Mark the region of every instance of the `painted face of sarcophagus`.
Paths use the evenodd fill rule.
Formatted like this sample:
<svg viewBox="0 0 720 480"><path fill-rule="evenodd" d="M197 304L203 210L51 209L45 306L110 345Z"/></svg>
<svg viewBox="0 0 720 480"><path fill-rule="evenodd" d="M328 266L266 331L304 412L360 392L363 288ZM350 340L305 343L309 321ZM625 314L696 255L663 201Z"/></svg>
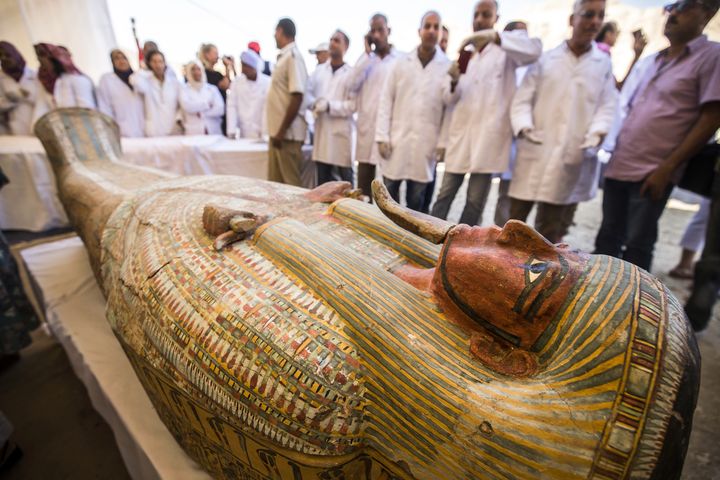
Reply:
<svg viewBox="0 0 720 480"><path fill-rule="evenodd" d="M502 229L456 226L401 209L376 183L378 208L344 196L348 188L340 183L309 191L267 182L227 176L173 178L120 164L117 134L107 118L83 109L53 111L35 128L53 163L66 209L85 242L108 303L108 319L164 422L189 454L217 478L297 479L634 478L674 478L680 475L697 395L700 356L678 301L651 275L625 262L602 256L591 256L550 244L524 223L511 222Z"/></svg>

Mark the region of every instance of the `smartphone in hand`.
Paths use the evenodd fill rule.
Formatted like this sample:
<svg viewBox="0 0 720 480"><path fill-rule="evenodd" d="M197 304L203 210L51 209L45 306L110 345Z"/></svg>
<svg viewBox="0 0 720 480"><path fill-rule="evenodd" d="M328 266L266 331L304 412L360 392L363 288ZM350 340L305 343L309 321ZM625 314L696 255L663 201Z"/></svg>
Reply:
<svg viewBox="0 0 720 480"><path fill-rule="evenodd" d="M459 55L458 61L461 73L464 74L466 73L469 61L472 56L473 51L467 50L462 50Z"/></svg>

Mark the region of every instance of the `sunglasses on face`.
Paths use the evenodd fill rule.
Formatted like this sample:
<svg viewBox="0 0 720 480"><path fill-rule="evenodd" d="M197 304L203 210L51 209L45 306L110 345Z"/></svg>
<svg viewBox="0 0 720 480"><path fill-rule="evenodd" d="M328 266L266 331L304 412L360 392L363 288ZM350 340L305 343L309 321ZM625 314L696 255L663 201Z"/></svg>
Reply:
<svg viewBox="0 0 720 480"><path fill-rule="evenodd" d="M604 20L605 12L603 11L585 10L581 10L578 15L583 19L586 20L591 20L597 17L602 20L603 18Z"/></svg>
<svg viewBox="0 0 720 480"><path fill-rule="evenodd" d="M666 13L672 13L673 11L677 13L681 13L695 6L705 6L702 2L695 0L682 0L667 4L663 8Z"/></svg>

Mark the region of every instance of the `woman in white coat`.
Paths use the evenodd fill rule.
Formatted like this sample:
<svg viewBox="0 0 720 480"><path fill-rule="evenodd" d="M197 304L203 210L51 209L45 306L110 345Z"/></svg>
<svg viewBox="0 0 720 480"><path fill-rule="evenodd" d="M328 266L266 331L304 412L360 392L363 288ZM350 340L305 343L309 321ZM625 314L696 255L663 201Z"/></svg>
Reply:
<svg viewBox="0 0 720 480"><path fill-rule="evenodd" d="M354 125L352 116L355 110L355 95L351 90L352 68L344 62L343 57L349 45L349 39L345 33L338 30L331 37L329 47L330 60L317 66L317 70L311 78L306 91L307 101L315 118L315 132L312 159L316 162L318 185L335 180L341 180L353 183L352 154L352 144Z"/></svg>
<svg viewBox="0 0 720 480"><path fill-rule="evenodd" d="M117 122L122 137L143 137L145 124L143 99L130 83L129 79L133 72L127 57L120 49L114 49L110 55L114 71L105 74L101 77L98 87L98 109L103 113L113 118Z"/></svg>
<svg viewBox="0 0 720 480"><path fill-rule="evenodd" d="M185 75L187 82L182 88L180 95L180 104L182 111L183 124L185 129L185 135L222 135L222 120L225 110L224 102L217 87L208 83L205 74L205 70L199 61L195 60L185 65Z"/></svg>
<svg viewBox="0 0 720 480"><path fill-rule="evenodd" d="M38 79L43 87L39 92L33 117L35 121L49 111L56 108L79 107L97 109L94 87L91 79L80 71L74 64L70 53L65 47L44 43L35 44L35 49L40 66L38 73Z"/></svg>
<svg viewBox="0 0 720 480"><path fill-rule="evenodd" d="M596 192L599 167L596 151L612 125L617 105L617 92L609 56L597 48L593 40L602 23L600 12L592 17L586 13L596 3L604 6L604 2L589 2L580 6L585 10L584 16L576 12L572 17L573 31L572 38L544 54L537 63L530 67L514 98L511 109L511 117L514 133L519 136L517 157L509 192L511 199L511 218L524 221L537 202L538 206L535 228L552 243L560 243L571 225L577 204L593 198Z"/></svg>
<svg viewBox="0 0 720 480"><path fill-rule="evenodd" d="M145 60L150 70L133 73L130 77L130 82L137 92L143 96L145 108L145 135L149 137L176 135L182 134L182 126L179 105L179 99L181 86L177 78L166 65L164 55L158 51L151 51Z"/></svg>
<svg viewBox="0 0 720 480"><path fill-rule="evenodd" d="M0 62L2 69L0 73L0 116L5 115L6 123L0 120L0 134L23 135L32 135L32 120L37 90L37 76L35 71L29 68L20 52L9 42L0 41Z"/></svg>

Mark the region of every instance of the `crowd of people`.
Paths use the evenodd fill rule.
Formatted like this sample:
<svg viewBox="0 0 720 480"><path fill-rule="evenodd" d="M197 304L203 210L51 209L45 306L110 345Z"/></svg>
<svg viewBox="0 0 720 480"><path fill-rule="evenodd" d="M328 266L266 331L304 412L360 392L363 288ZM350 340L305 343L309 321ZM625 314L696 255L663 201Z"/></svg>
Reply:
<svg viewBox="0 0 720 480"><path fill-rule="evenodd" d="M328 41L310 50L319 62L310 76L297 42L295 22L285 17L276 25L275 38L279 54L274 65L262 59L258 42L251 42L240 56L241 71L237 74L232 57L222 58L224 72L215 69L220 60L217 47L204 43L193 60L185 66L183 80L167 67L164 55L153 41L144 44L141 69L134 71L121 49L110 52L113 71L102 77L97 88L74 64L70 52L64 47L42 43L35 46L40 68L34 72L11 44L0 42L0 100L4 121L1 127L12 134L30 134L33 121L51 108L76 106L98 109L116 120L124 137L221 134L234 138L268 138L269 180L301 186L302 146L310 141L319 184L338 179L354 183L368 196L372 180L380 175L392 196L398 200L403 183L408 207L444 219L467 177L467 197L460 221L472 225L481 224L493 177L502 176L495 221L500 226L510 219L525 220L535 208L535 228L551 242L560 243L571 227L578 204L594 198L601 183L604 189L602 220L596 242L596 253L610 254L650 270L659 220L674 186L682 177L685 165L713 138L720 125L720 44L708 40L703 31L720 7L719 0L680 0L665 6L668 48L641 58L646 42L641 30L633 32L635 57L625 79L614 78L610 54L620 32L615 22L605 22L605 0L576 0L570 13L571 38L544 52L541 40L528 35L526 21L512 21L500 31L497 0L479 0L472 11L472 34L463 40L457 55L447 51L449 33L437 11L429 11L420 18L418 47L402 54L390 41L391 28L387 16L377 13L370 18L362 56L351 66L345 58L351 40L341 29L333 32ZM437 163L444 162L444 174L433 206ZM609 154L609 163L605 167L598 157Z"/></svg>

